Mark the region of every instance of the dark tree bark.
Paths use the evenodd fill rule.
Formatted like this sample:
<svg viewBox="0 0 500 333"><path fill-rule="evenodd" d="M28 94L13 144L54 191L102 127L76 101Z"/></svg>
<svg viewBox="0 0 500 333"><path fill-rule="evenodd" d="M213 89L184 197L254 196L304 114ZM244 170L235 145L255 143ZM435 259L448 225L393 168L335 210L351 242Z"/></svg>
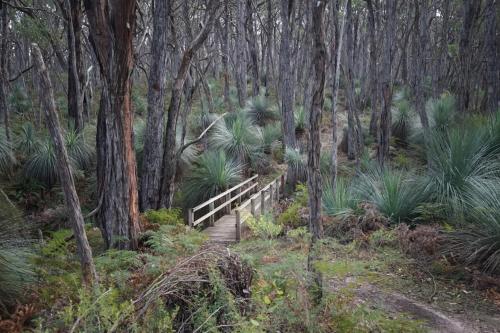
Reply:
<svg viewBox="0 0 500 333"><path fill-rule="evenodd" d="M148 92L148 113L146 125L147 130L145 134L141 178L140 206L143 211L156 208L160 198L161 177L164 143L165 103L165 95L167 75L167 51L168 35L167 37L168 16L171 10L171 0L155 0L153 14L153 36L151 48L152 62L149 75Z"/></svg>
<svg viewBox="0 0 500 333"><path fill-rule="evenodd" d="M200 32L184 52L179 70L173 85L171 100L169 105L167 122L165 136L165 143L163 161L163 179L161 192L160 205L162 207L170 208L171 207L175 190L175 177L177 164L176 143L176 139L177 121L179 113L183 88L193 57L206 39L218 15L219 4L219 0L210 0L207 6L207 14L208 18Z"/></svg>
<svg viewBox="0 0 500 333"><path fill-rule="evenodd" d="M290 41L291 37L290 26L291 12L293 4L293 0L281 0L281 17L282 27L280 53L280 87L281 109L282 121L283 143L285 147L292 148L297 148L295 132L294 115L294 85L291 61L291 52ZM287 172L287 187L293 190L297 181L297 176L294 171L294 168L289 166Z"/></svg>
<svg viewBox="0 0 500 333"><path fill-rule="evenodd" d="M266 92L266 96L269 96L270 90L270 86L272 83L273 46L273 32L274 24L272 12L272 4L271 0L266 0L267 24L266 36L267 41L266 64L265 82ZM264 62L264 59L261 60Z"/></svg>
<svg viewBox="0 0 500 333"><path fill-rule="evenodd" d="M370 100L371 114L370 125L369 130L370 134L376 137L377 133L379 115L378 108L378 99L377 64L377 52L376 33L375 16L374 11L373 4L372 0L365 0L367 4L368 12L368 29L370 50L369 53L370 62L369 66L370 88Z"/></svg>
<svg viewBox="0 0 500 333"><path fill-rule="evenodd" d="M138 235L140 231L138 198L135 155L133 148L133 115L131 107L131 75L133 67L133 34L135 26L135 14L136 4L135 0L85 0L85 6L89 23L90 35L90 40L98 62L103 86L98 117L96 142L97 146L97 166L98 194L100 205L97 217L107 246L123 249L133 249L137 247Z"/></svg>
<svg viewBox="0 0 500 333"><path fill-rule="evenodd" d="M487 97L486 110L488 113L493 114L499 110L499 81L500 79L498 73L498 54L496 34L497 34L497 25L496 18L497 8L495 0L488 0L486 4L485 38L486 58L486 67Z"/></svg>
<svg viewBox="0 0 500 333"><path fill-rule="evenodd" d="M313 93L312 102L310 107L309 124L308 157L308 182L309 204L310 211L309 218L309 228L313 238L313 242L323 237L323 230L321 218L321 210L322 184L320 168L320 155L321 151L320 130L324 97L325 74L326 68L326 50L324 41L323 20L326 3L324 0L318 0L312 8L313 12L312 30L313 46L312 62L313 66L312 77L312 89Z"/></svg>
<svg viewBox="0 0 500 333"><path fill-rule="evenodd" d="M457 94L458 108L462 116L471 106L471 78L474 53L472 51L472 34L475 23L477 21L481 7L481 0L463 0L462 5L462 25L459 42L459 60L458 90Z"/></svg>
<svg viewBox="0 0 500 333"><path fill-rule="evenodd" d="M392 46L395 38L396 4L396 0L386 0L385 5L386 18L385 19L385 30L384 47L383 49L384 55L382 63L381 76L382 106L378 134L377 158L380 165L384 166L386 160L389 156L389 146L391 123L391 111L393 87L392 86L392 64L394 57Z"/></svg>
<svg viewBox="0 0 500 333"><path fill-rule="evenodd" d="M253 98L259 94L259 74L258 57L257 42L256 35L254 29L254 18L253 20L254 11L252 3L252 0L247 0L247 6L246 10L247 16L246 20L247 32L247 38L249 54L251 63L252 73L252 92Z"/></svg>
<svg viewBox="0 0 500 333"><path fill-rule="evenodd" d="M64 0L63 9L67 23L68 58L67 64L68 66L68 90L67 94L68 98L68 113L75 123L73 125L76 131L80 131L84 128L83 107L83 97L82 85L84 85L83 78L83 63L81 45L81 34L82 24L81 20L82 10L80 0Z"/></svg>
<svg viewBox="0 0 500 333"><path fill-rule="evenodd" d="M9 108L7 98L8 72L8 63L7 59L8 53L8 7L6 4L0 3L0 72L0 122L3 122L7 139L10 140L10 119Z"/></svg>
<svg viewBox="0 0 500 333"><path fill-rule="evenodd" d="M238 96L239 105L241 108L244 107L247 97L247 70L246 47L246 31L245 27L246 11L246 0L237 0L237 9L236 18L237 22L236 27L236 65L235 63L236 71L236 81Z"/></svg>
<svg viewBox="0 0 500 333"><path fill-rule="evenodd" d="M428 18L429 10L427 0L415 0L414 4L415 6L415 14L413 44L413 54L412 58L414 63L414 85L415 107L418 115L419 115L422 126L425 130L429 128L428 118L425 109L425 105L426 97L424 93L424 80L426 76L426 61L425 53L428 42Z"/></svg>
<svg viewBox="0 0 500 333"><path fill-rule="evenodd" d="M223 80L224 78L224 101L226 106L228 110L232 110L232 107L229 95L230 91L230 86L229 61L229 42L230 20L230 14L227 0L224 4L224 25L222 28L221 44L222 54Z"/></svg>
<svg viewBox="0 0 500 333"><path fill-rule="evenodd" d="M98 276L93 262L92 251L85 232L84 219L82 214L79 199L75 187L69 159L66 149L58 117L51 81L40 50L37 45L33 45L34 59L40 80L40 97L42 101L44 111L47 125L52 138L56 154L56 160L59 178L63 192L68 214L76 241L78 254L80 258L80 262L84 280L87 285L91 285L98 282Z"/></svg>

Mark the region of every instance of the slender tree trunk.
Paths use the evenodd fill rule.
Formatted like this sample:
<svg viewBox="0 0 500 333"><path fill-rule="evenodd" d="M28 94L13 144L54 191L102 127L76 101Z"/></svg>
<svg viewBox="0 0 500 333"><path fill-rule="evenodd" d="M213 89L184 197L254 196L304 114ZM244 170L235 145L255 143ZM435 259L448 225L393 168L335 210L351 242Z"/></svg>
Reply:
<svg viewBox="0 0 500 333"><path fill-rule="evenodd" d="M267 38L266 66L265 82L266 90L266 96L269 96L270 92L269 89L272 82L272 71L273 45L273 23L274 25L272 14L272 4L271 0L267 0L266 4L267 18L267 32L266 30ZM263 61L264 63L264 58Z"/></svg>
<svg viewBox="0 0 500 333"><path fill-rule="evenodd" d="M462 11L463 22L460 34L459 45L459 61L458 94L458 109L462 115L472 107L471 89L471 84L472 64L474 56L472 50L472 35L473 29L481 8L481 0L463 0Z"/></svg>
<svg viewBox="0 0 500 333"><path fill-rule="evenodd" d="M224 82L224 101L226 106L228 110L232 110L232 107L229 94L230 93L229 80L230 82L229 65L229 41L230 21L229 23L230 18L230 14L227 0L224 4L224 25L222 31L221 43L222 55L223 74Z"/></svg>
<svg viewBox="0 0 500 333"><path fill-rule="evenodd" d="M286 147L295 149L297 146L295 133L294 114L294 91L292 75L292 69L290 65L291 61L291 56L290 41L291 37L290 28L290 22L291 12L293 4L293 0L281 0L281 14L282 28L280 52L280 89L282 122L283 142L284 146ZM297 176L294 171L294 168L289 165L287 172L287 187L293 190L297 181Z"/></svg>
<svg viewBox="0 0 500 333"><path fill-rule="evenodd" d="M0 123L3 122L7 139L10 140L10 120L9 107L7 99L8 71L8 64L7 60L8 50L8 6L4 4L0 3L0 72Z"/></svg>
<svg viewBox="0 0 500 333"><path fill-rule="evenodd" d="M81 5L80 0L64 0L63 10L66 14L67 25L68 59L67 63L68 67L68 113L74 122L74 129L79 132L84 128L83 110L83 102L81 85L84 84L81 80L82 66L81 41Z"/></svg>
<svg viewBox="0 0 500 333"><path fill-rule="evenodd" d="M381 85L382 95L382 108L378 133L377 159L378 158L379 165L384 166L385 162L389 156L389 146L391 122L392 88L392 63L394 58L392 46L395 38L396 4L396 0L386 0L386 18L385 27L384 50L383 48L384 55L382 63Z"/></svg>
<svg viewBox="0 0 500 333"><path fill-rule="evenodd" d="M33 46L34 57L33 57L40 79L40 97L42 101L46 122L52 138L56 154L56 160L60 183L62 188L69 218L72 226L77 245L77 249L79 256L84 280L87 285L91 285L98 282L98 276L93 262L92 251L85 232L84 219L82 214L79 199L75 187L69 159L66 149L59 121L54 98L54 93L47 69L43 60L41 52L37 45Z"/></svg>
<svg viewBox="0 0 500 333"><path fill-rule="evenodd" d="M377 52L376 33L375 16L374 11L373 4L372 0L365 0L367 4L368 10L368 29L370 49L369 57L370 59L369 71L370 81L370 99L371 115L369 133L375 137L377 136L378 121L379 117L378 106L378 99L377 64Z"/></svg>
<svg viewBox="0 0 500 333"><path fill-rule="evenodd" d="M245 27L246 9L246 0L237 0L237 13L236 42L236 72L239 107L244 107L247 97L247 74L246 45L246 31Z"/></svg>
<svg viewBox="0 0 500 333"><path fill-rule="evenodd" d="M321 273L314 268L314 263L317 259L318 253L318 249L314 245L319 239L323 238L323 227L321 218L322 186L322 182L320 168L320 156L321 150L320 131L322 112L324 101L324 93L326 65L326 49L324 39L324 34L323 21L326 4L326 0L316 1L312 9L312 19L311 30L313 42L312 55L312 90L313 94L310 108L309 123L308 158L307 166L308 180L309 206L309 229L312 235L312 244L310 252L308 256L308 270L314 274L316 289L316 293L318 300L322 298L322 278Z"/></svg>
<svg viewBox="0 0 500 333"><path fill-rule="evenodd" d="M98 118L96 143L98 152L97 163L98 194L100 205L97 217L107 246L123 249L135 249L138 244L138 235L140 231L138 197L135 154L133 148L133 115L131 107L131 75L133 67L133 36L135 25L135 14L136 4L135 0L85 0L85 6L89 23L90 39L99 65L103 87Z"/></svg>
<svg viewBox="0 0 500 333"><path fill-rule="evenodd" d="M171 4L170 0L154 0L153 37L151 49L152 58L152 62L149 75L148 98L148 111L144 143L140 198L141 210L155 209L160 199L161 179L162 164L164 144L165 104L165 97L166 83L168 70L167 70L168 16L171 9Z"/></svg>
<svg viewBox="0 0 500 333"><path fill-rule="evenodd" d="M246 7L247 15L246 23L247 27L247 37L249 53L251 63L252 71L252 92L253 98L259 94L259 74L258 59L257 42L256 35L254 29L254 22L253 18L254 12L252 2L252 0L247 0L247 9Z"/></svg>
<svg viewBox="0 0 500 333"><path fill-rule="evenodd" d="M493 114L499 110L499 81L500 79L498 73L498 52L496 40L497 28L496 16L497 11L497 7L495 4L496 0L488 0L486 6L485 38L486 56L487 61L486 70L487 92L487 105L486 111L491 114Z"/></svg>
<svg viewBox="0 0 500 333"><path fill-rule="evenodd" d="M168 208L172 206L174 191L175 193L175 178L177 163L176 139L177 121L179 113L183 87L193 58L206 39L218 15L219 0L210 0L207 7L208 18L198 35L184 52L179 70L173 85L171 100L169 105L166 129L165 134L165 143L163 161L163 179L160 202L160 206Z"/></svg>

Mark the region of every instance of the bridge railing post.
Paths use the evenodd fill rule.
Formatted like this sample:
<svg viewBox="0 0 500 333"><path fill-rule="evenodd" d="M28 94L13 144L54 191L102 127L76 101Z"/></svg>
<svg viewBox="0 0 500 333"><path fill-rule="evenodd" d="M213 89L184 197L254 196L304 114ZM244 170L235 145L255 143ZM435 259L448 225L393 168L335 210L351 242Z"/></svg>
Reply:
<svg viewBox="0 0 500 333"><path fill-rule="evenodd" d="M191 227L193 227L194 217L194 213L192 208L189 208L188 211L188 225Z"/></svg>
<svg viewBox="0 0 500 333"><path fill-rule="evenodd" d="M238 243L241 239L241 214L239 209L237 209L236 212L236 240Z"/></svg>
<svg viewBox="0 0 500 333"><path fill-rule="evenodd" d="M280 178L280 184L281 182L280 187L281 195L284 196L285 192L285 174L282 174Z"/></svg>
<svg viewBox="0 0 500 333"><path fill-rule="evenodd" d="M265 213L265 190L263 190L260 192L261 206L261 215L264 215Z"/></svg>
<svg viewBox="0 0 500 333"><path fill-rule="evenodd" d="M215 220L215 216L213 215L212 214L209 218L209 224L210 226L214 226ZM209 211L213 211L214 209L214 204L212 201L209 205Z"/></svg>
<svg viewBox="0 0 500 333"><path fill-rule="evenodd" d="M226 214L231 214L231 203L229 203L226 207ZM231 193L228 193L226 196L225 201L228 202L231 200Z"/></svg>
<svg viewBox="0 0 500 333"><path fill-rule="evenodd" d="M269 208L271 211L273 207L274 195L274 188L273 181L269 186L269 192L270 196L269 203Z"/></svg>
<svg viewBox="0 0 500 333"><path fill-rule="evenodd" d="M255 198L253 197L251 197L251 203L250 201L251 207L251 212L252 216L256 217L256 207Z"/></svg>

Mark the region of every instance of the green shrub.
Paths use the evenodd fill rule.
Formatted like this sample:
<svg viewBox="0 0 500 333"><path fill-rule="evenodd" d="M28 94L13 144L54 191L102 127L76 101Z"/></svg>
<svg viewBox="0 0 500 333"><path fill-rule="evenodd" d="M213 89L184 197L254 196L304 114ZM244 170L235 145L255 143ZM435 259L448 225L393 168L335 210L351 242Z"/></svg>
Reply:
<svg viewBox="0 0 500 333"><path fill-rule="evenodd" d="M295 129L296 133L300 134L304 132L306 130L307 126L307 117L306 112L303 107L297 107L295 110L294 115Z"/></svg>
<svg viewBox="0 0 500 333"><path fill-rule="evenodd" d="M298 179L302 181L306 179L307 169L307 157L298 150L300 149L296 148L286 147L284 157L285 161L289 168L293 169Z"/></svg>
<svg viewBox="0 0 500 333"><path fill-rule="evenodd" d="M16 160L13 152L13 148L10 139L8 141L4 131L0 129L0 173L6 173L10 171L16 162Z"/></svg>
<svg viewBox="0 0 500 333"><path fill-rule="evenodd" d="M246 107L246 111L255 124L260 126L264 126L267 122L272 121L279 119L278 113L270 106L265 94L261 93L260 94L247 102Z"/></svg>
<svg viewBox="0 0 500 333"><path fill-rule="evenodd" d="M184 222L181 214L182 214L180 209L169 209L164 208L157 210L149 210L144 213L144 217L151 223L162 225L184 225Z"/></svg>
<svg viewBox="0 0 500 333"><path fill-rule="evenodd" d="M271 239L275 238L282 233L283 229L281 225L275 223L271 215L262 215L256 218L250 216L246 222L249 228L255 236L264 239Z"/></svg>
<svg viewBox="0 0 500 333"><path fill-rule="evenodd" d="M412 133L413 113L410 102L406 99L400 99L395 102L396 109L395 107L393 114L392 131L392 135L402 144L406 145L408 142L408 140Z"/></svg>
<svg viewBox="0 0 500 333"><path fill-rule="evenodd" d="M21 87L20 85L15 85L10 94L9 101L10 106L13 107L16 112L21 113L25 113L29 112L32 108L32 105L31 100L26 93Z"/></svg>
<svg viewBox="0 0 500 333"><path fill-rule="evenodd" d="M190 174L185 179L183 190L185 198L185 205L193 206L206 200L238 184L242 179L242 165L227 157L226 153L222 151L211 152L209 151L201 155L195 162Z"/></svg>
<svg viewBox="0 0 500 333"><path fill-rule="evenodd" d="M22 219L21 214L8 200L4 192L0 190L0 314L4 313L8 313L8 307L12 306L22 299L23 293L28 285L35 282L35 275L31 260L34 255L33 242L26 228L26 225Z"/></svg>
<svg viewBox="0 0 500 333"><path fill-rule="evenodd" d="M281 138L282 136L281 127L279 123L272 123L274 124L269 124L264 127L262 132L263 136L263 140L264 150L267 153L271 153L273 149L274 149L278 146L279 148L281 145Z"/></svg>
<svg viewBox="0 0 500 333"><path fill-rule="evenodd" d="M337 180L335 192L333 188L331 181L324 182L323 187L323 195L322 199L323 209L326 214L330 216L348 216L353 214L357 207L358 201L348 182L343 178L339 177Z"/></svg>
<svg viewBox="0 0 500 333"><path fill-rule="evenodd" d="M67 150L69 156L76 167L81 170L89 170L92 164L95 154L94 148L88 144L82 132L81 133L71 130L66 133L65 138L65 143Z"/></svg>
<svg viewBox="0 0 500 333"><path fill-rule="evenodd" d="M34 153L39 149L40 143L36 135L35 128L31 122L25 122L21 127L20 133L19 133L15 142L16 149L22 153L25 157L29 156Z"/></svg>
<svg viewBox="0 0 500 333"><path fill-rule="evenodd" d="M361 174L357 180L355 185L357 194L360 198L375 205L381 213L390 218L392 222L397 223L413 218L415 215L415 210L419 204L423 201L424 195L424 190L420 181L414 175L400 171L388 169L381 170L377 167L375 167Z"/></svg>
<svg viewBox="0 0 500 333"><path fill-rule="evenodd" d="M300 214L302 207L300 203L294 202L282 213L278 216L277 221L278 224L282 226L292 228L296 228L302 225L304 225L304 222Z"/></svg>
<svg viewBox="0 0 500 333"><path fill-rule="evenodd" d="M173 258L194 254L206 240L206 235L198 231L183 225L161 225L158 231L147 231L144 236L145 240L145 244L151 248L155 254L166 256Z"/></svg>
<svg viewBox="0 0 500 333"><path fill-rule="evenodd" d="M445 130L453 125L456 119L456 104L455 97L450 94L443 94L437 99L432 99L428 101L426 108L427 112L430 116L430 124L432 128L439 130Z"/></svg>
<svg viewBox="0 0 500 333"><path fill-rule="evenodd" d="M447 132L432 132L427 144L428 172L429 177L427 189L432 199L436 202L447 206L449 216L461 219L466 209L466 199L470 191L487 191L499 182L500 161L491 154L491 146L486 144L483 136L474 128L463 127L459 129L452 129Z"/></svg>
<svg viewBox="0 0 500 333"><path fill-rule="evenodd" d="M34 179L44 184L48 187L52 187L57 181L58 177L56 159L54 148L51 142L47 139L41 143L39 148L29 158L26 162L24 169L24 173L25 177Z"/></svg>

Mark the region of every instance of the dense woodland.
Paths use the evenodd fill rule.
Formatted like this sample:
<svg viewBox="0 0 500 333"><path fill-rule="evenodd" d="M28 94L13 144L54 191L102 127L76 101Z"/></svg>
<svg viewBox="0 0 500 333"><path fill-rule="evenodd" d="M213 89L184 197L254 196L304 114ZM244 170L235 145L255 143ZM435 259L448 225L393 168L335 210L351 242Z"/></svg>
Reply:
<svg viewBox="0 0 500 333"><path fill-rule="evenodd" d="M500 321L500 3L494 0L25 0L0 0L0 332L499 332ZM203 232L206 225L188 226L190 209L231 188L256 174L260 187L283 174L287 184L268 212L248 219L240 243L216 243Z"/></svg>

